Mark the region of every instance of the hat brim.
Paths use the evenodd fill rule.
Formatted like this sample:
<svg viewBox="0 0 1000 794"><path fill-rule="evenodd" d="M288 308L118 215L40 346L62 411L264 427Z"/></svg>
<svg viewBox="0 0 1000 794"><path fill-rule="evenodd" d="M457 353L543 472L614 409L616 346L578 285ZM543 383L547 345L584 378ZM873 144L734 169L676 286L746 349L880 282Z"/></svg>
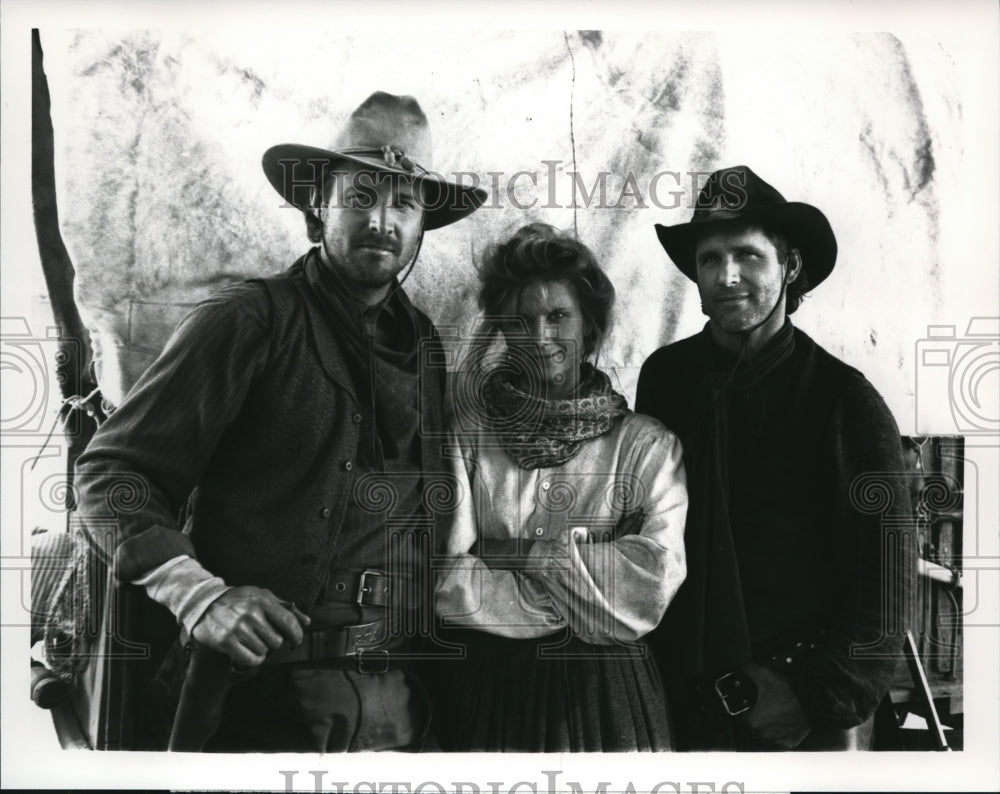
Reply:
<svg viewBox="0 0 1000 794"><path fill-rule="evenodd" d="M808 275L810 288L817 286L829 276L835 265L837 254L836 238L826 216L817 208L801 202L788 202L783 204L746 211L722 219L710 217L670 226L654 224L659 241L675 266L691 280L697 282L697 274L695 258L698 242L707 234L729 226L760 223L788 237L794 246L800 250L803 266Z"/></svg>
<svg viewBox="0 0 1000 794"><path fill-rule="evenodd" d="M272 187L290 204L302 210L307 209L313 200L313 189L325 166L338 162L349 162L377 170L414 178L421 186L421 203L425 210L424 229L431 230L451 224L471 214L485 202L488 193L478 187L468 186L445 180L442 176L433 172L419 173L388 166L383 160L352 154L345 154L330 150L296 144L280 144L267 149L262 159L263 170ZM291 178L287 177L290 166Z"/></svg>

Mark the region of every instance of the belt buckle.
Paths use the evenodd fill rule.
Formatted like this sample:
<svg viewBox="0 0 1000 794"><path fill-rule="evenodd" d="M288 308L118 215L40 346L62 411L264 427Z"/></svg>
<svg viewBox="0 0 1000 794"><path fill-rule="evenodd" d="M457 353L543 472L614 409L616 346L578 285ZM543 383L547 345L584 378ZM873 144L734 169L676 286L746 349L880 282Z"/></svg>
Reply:
<svg viewBox="0 0 1000 794"><path fill-rule="evenodd" d="M356 655L357 672L364 674L382 674L388 672L389 666L389 654L387 650L379 650L367 651L359 650ZM373 657L369 662L369 657Z"/></svg>
<svg viewBox="0 0 1000 794"><path fill-rule="evenodd" d="M730 706L729 699L734 693L725 691L723 688L731 679L733 686L740 686L742 677L735 672L729 672L716 679L713 684L714 691L727 715L731 717L737 716L750 710L755 704L755 699L752 693L748 691L740 701L741 707L734 711Z"/></svg>
<svg viewBox="0 0 1000 794"><path fill-rule="evenodd" d="M380 575L380 572L366 568L361 574L359 579L357 592L355 600L358 606L365 606L364 599L366 594L373 592L373 588L367 584L367 578L369 575L374 576Z"/></svg>
<svg viewBox="0 0 1000 794"><path fill-rule="evenodd" d="M306 643L308 659L311 663L325 658L325 649L321 631L306 631L304 641Z"/></svg>

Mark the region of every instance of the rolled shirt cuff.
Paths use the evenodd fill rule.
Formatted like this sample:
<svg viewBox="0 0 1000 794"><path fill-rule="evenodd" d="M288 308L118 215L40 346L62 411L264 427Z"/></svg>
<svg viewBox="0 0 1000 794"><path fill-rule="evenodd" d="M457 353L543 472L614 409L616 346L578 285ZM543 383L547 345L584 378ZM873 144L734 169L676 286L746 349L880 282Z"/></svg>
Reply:
<svg viewBox="0 0 1000 794"><path fill-rule="evenodd" d="M182 556L195 557L194 547L189 537L176 529L154 524L147 529L126 539L119 545L115 554L115 571L119 580L134 582L140 577L164 564Z"/></svg>

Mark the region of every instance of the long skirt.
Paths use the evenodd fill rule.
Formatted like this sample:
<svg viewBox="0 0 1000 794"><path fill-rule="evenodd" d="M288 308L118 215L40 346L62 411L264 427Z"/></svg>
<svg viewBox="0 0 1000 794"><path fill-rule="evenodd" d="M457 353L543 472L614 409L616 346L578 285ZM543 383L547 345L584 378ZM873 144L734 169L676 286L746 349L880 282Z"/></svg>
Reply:
<svg viewBox="0 0 1000 794"><path fill-rule="evenodd" d="M447 640L465 644L465 658L460 662L439 664L435 729L443 751L561 752L665 751L673 748L663 688L652 654L643 642L628 646L599 646L557 636L528 640L507 639L476 631L448 631Z"/></svg>

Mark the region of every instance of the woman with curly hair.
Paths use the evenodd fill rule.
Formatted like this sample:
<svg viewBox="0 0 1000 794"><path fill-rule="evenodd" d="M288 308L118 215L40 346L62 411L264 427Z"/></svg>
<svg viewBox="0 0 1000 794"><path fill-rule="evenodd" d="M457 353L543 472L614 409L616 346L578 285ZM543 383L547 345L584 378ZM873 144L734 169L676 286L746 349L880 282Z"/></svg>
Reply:
<svg viewBox="0 0 1000 794"><path fill-rule="evenodd" d="M447 562L437 578L435 601L445 640L464 645L463 661L437 666L443 683L437 730L443 749L487 751L611 751L671 749L667 713L658 672L642 638L656 626L685 575L683 536L687 499L680 444L674 435L653 419L632 413L605 373L593 364L610 322L615 290L588 247L546 225L532 223L489 251L480 272L483 327L459 371L454 424L457 442L454 462L461 493L446 542Z"/></svg>

